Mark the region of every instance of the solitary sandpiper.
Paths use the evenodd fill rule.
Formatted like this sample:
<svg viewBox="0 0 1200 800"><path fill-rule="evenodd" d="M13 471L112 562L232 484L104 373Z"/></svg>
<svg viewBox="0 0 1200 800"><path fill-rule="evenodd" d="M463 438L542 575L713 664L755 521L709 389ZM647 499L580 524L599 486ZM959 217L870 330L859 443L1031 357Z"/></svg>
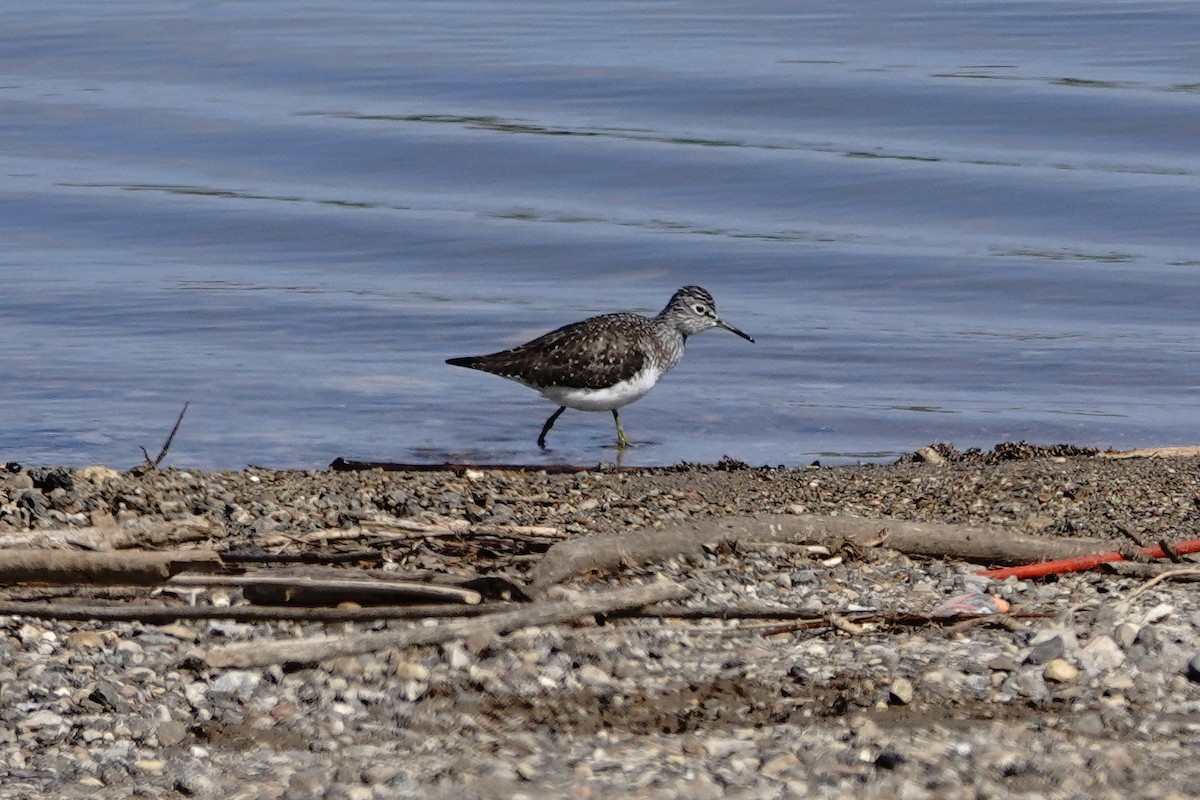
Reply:
<svg viewBox="0 0 1200 800"><path fill-rule="evenodd" d="M560 328L517 347L487 355L447 359L448 364L481 370L525 384L560 406L546 421L536 443L545 449L545 438L559 416L568 408L589 411L611 410L616 424L618 448L630 444L621 425L618 409L643 397L660 378L679 363L688 336L719 326L749 341L755 339L719 318L714 299L707 290L697 286L686 286L677 291L660 313L653 318L631 313L614 313L592 317Z"/></svg>

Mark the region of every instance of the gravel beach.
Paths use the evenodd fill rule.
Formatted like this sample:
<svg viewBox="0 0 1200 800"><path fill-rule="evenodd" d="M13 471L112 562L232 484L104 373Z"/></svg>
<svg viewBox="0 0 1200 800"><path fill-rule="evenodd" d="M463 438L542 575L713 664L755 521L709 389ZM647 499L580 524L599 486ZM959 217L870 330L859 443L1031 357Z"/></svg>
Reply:
<svg viewBox="0 0 1200 800"><path fill-rule="evenodd" d="M874 548L819 549L781 544L729 547L570 580L552 591L559 598L668 578L692 593L672 608L758 610L738 618L622 614L489 636L340 657L313 665L214 670L198 657L215 645L399 629L437 622L181 619L159 623L0 615L0 797L409 798L1185 798L1200 796L1200 598L1183 573L1145 587L1157 565L1133 564L1141 573L1100 569L1035 580L987 581L976 563L905 556L885 544ZM731 461L648 470L523 471L127 471L10 465L0 479L0 548L94 549L105 545L217 549L244 567L258 557L320 553L341 573L371 569L426 579L492 578L486 599L517 598L542 554L557 541L736 515L818 514L993 526L1040 537L1097 537L1108 550L1195 539L1200 529L1200 457L1112 459L1080 448L1008 445L981 454L940 447L931 460L802 469L754 468ZM111 606L154 603L174 608L247 607L241 586L104 587L0 586L0 601ZM944 601L976 590L1011 602L1012 614L944 625L886 623L869 615L925 615ZM804 628L769 610L830 621Z"/></svg>

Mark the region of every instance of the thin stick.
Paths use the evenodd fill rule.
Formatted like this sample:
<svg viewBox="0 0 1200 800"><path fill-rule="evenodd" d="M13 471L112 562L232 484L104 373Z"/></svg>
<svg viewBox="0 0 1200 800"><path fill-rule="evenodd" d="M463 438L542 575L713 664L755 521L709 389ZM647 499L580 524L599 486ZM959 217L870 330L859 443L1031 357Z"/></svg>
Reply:
<svg viewBox="0 0 1200 800"><path fill-rule="evenodd" d="M252 573L238 576L214 575L176 575L167 584L174 586L234 586L250 588L272 587L283 590L277 594L281 597L286 594L312 594L316 592L343 595L343 600L354 600L356 595L368 598L411 597L430 601L457 602L472 605L480 603L483 596L478 592L457 587L401 580L397 581L372 579L329 579L300 576L281 576Z"/></svg>
<svg viewBox="0 0 1200 800"><path fill-rule="evenodd" d="M662 581L649 585L628 587L585 595L566 601L539 603L520 609L469 620L459 620L430 627L423 626L343 637L322 636L281 642L247 642L210 648L202 657L207 666L215 668L250 668L282 663L313 664L329 658L373 652L389 648L402 648L476 636L496 636L522 628L548 625L668 600L682 599L691 593L688 589L676 583Z"/></svg>
<svg viewBox="0 0 1200 800"><path fill-rule="evenodd" d="M1128 595L1119 602L1123 604L1127 604L1133 599L1151 588L1155 585L1168 579L1176 577L1200 575L1200 568L1183 568L1160 573L1129 593Z"/></svg>
<svg viewBox="0 0 1200 800"><path fill-rule="evenodd" d="M144 447L141 447L146 463L156 469L157 469L166 455L178 431L185 413L190 404L190 401L186 401L175 423L163 445L157 457L152 462L148 453Z"/></svg>

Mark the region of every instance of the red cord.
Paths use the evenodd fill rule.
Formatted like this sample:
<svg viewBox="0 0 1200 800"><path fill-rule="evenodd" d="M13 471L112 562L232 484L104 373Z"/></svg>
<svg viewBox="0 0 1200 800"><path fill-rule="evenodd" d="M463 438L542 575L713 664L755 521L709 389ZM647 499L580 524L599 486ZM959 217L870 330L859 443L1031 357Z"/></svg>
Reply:
<svg viewBox="0 0 1200 800"><path fill-rule="evenodd" d="M983 571L979 575L1000 580L1012 576L1022 579L1091 569L1101 564L1127 560L1118 550L1109 552L1012 567ZM1177 554L1200 552L1200 538L1169 545L1171 551ZM1139 548L1138 552L1149 558L1159 559L1167 556L1161 546Z"/></svg>

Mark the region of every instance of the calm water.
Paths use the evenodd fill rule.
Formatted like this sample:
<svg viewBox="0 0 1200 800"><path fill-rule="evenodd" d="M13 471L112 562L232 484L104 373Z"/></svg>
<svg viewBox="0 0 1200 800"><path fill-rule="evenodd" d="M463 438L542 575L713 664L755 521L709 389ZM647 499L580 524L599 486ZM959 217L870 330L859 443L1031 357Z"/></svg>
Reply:
<svg viewBox="0 0 1200 800"><path fill-rule="evenodd" d="M322 466L336 456L403 461L603 461L615 457L610 416L568 411L540 454L533 441L553 406L522 386L443 364L445 357L492 351L593 313L627 309L656 312L680 284L701 283L755 345L718 330L693 339L681 367L622 417L634 442L624 463L656 464L735 457L755 464L886 458L938 440L966 447L1019 439L1123 447L1197 442L1200 347L1200 4L1192 2L942 2L485 2L109 2L5 13L0 40L0 459L27 462L132 464L158 449L184 401L192 404L167 462L183 467Z"/></svg>

